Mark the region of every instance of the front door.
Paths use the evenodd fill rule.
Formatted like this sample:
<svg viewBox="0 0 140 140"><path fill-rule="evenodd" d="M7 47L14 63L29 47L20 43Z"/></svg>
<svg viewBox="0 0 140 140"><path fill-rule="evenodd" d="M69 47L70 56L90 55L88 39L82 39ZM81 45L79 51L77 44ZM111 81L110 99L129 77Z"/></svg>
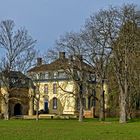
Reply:
<svg viewBox="0 0 140 140"><path fill-rule="evenodd" d="M15 104L14 109L14 115L22 115L22 107L20 103L16 103L18 104Z"/></svg>
<svg viewBox="0 0 140 140"><path fill-rule="evenodd" d="M47 99L44 103L44 109L47 114L48 112L48 103Z"/></svg>

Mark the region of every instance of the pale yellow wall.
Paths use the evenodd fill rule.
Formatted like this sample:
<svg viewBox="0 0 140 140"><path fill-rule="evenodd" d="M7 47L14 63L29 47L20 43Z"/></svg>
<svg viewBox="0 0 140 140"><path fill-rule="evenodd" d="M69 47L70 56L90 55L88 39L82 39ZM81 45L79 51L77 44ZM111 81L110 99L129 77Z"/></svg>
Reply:
<svg viewBox="0 0 140 140"><path fill-rule="evenodd" d="M74 87L74 83L71 81L63 81L59 82L40 82L39 87L40 97L39 106L39 110L44 110L44 103L45 99L48 99L48 105L50 113L63 114L74 114L75 110L75 97L74 95L63 91L63 90L74 93L75 95ZM57 109L53 109L52 102L52 101L55 96L58 100ZM53 91L53 84L56 83L57 85L57 94L54 94ZM47 84L48 86L48 94L45 94L44 91L44 85ZM61 88L58 87L60 86Z"/></svg>
<svg viewBox="0 0 140 140"><path fill-rule="evenodd" d="M2 114L3 113L5 112L5 109L3 97L1 97L1 107L0 105L1 109L0 108ZM1 90L1 96L8 94L7 93L7 88L6 87L2 87Z"/></svg>
<svg viewBox="0 0 140 140"><path fill-rule="evenodd" d="M1 113L3 113L4 114L6 106L5 100L7 103L8 105L9 103L9 115L12 116L14 115L14 108L15 104L20 103L22 106L22 114L26 114L27 116L29 109L29 101L30 99L28 95L29 91L27 88L14 88L10 89L10 94L8 98L8 92L6 87L2 87L0 90L1 90L1 96L4 96L0 98L1 101L0 102L1 103L0 106ZM7 94L7 99L6 97Z"/></svg>
<svg viewBox="0 0 140 140"><path fill-rule="evenodd" d="M45 99L49 99L48 100L49 113L64 114L74 114L76 111L76 105L75 86L73 81L60 81L58 82L41 82L39 87L40 95L39 110L44 110L44 103ZM53 110L52 101L55 96L58 100L58 104L57 107L59 108ZM53 83L57 83L57 85L59 84L58 88L57 89L57 94L53 94ZM48 93L47 96L44 92L44 85L47 84L48 86ZM99 108L99 103L100 102L96 101L96 113L98 116ZM96 94L97 98L99 97L100 91L101 90L97 89ZM85 95L86 101L86 110L88 107L88 96L86 97ZM107 94L107 85L104 86L105 94ZM74 93L75 94L71 94L63 91L63 90ZM59 88L60 85L61 88Z"/></svg>

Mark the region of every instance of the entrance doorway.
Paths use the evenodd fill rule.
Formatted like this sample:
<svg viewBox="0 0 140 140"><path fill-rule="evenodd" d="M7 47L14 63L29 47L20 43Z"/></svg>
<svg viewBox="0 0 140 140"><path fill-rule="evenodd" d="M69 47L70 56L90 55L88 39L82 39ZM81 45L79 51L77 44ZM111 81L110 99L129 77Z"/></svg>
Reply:
<svg viewBox="0 0 140 140"><path fill-rule="evenodd" d="M22 107L20 103L16 103L18 104L15 104L14 109L14 115L22 115Z"/></svg>
<svg viewBox="0 0 140 140"><path fill-rule="evenodd" d="M45 100L44 105L44 109L45 113L49 113L48 110L49 112L48 107L48 100Z"/></svg>

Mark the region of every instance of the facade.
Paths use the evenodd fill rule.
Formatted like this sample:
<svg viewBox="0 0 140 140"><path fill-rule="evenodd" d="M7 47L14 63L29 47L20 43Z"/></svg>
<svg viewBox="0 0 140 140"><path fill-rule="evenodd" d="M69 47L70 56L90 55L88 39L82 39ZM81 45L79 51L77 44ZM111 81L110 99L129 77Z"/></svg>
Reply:
<svg viewBox="0 0 140 140"><path fill-rule="evenodd" d="M25 115L32 114L33 110L33 104L31 107L31 99L33 92L33 84L31 84L31 80L26 76L20 72L16 71L11 71L8 75L6 72L2 72L1 74L0 85L0 113L4 115L6 114L6 110L8 111L9 117L11 117L17 115ZM9 80L6 80L7 79Z"/></svg>
<svg viewBox="0 0 140 140"><path fill-rule="evenodd" d="M99 108L98 95L100 91L98 90L96 80L93 69L89 65L82 61L80 64L82 68L81 70L77 68L79 68L79 62L74 58L71 57L66 59L64 51L59 53L59 58L49 64L43 64L41 58L37 58L37 65L28 71L28 77L21 73L22 72L12 71L10 73L9 80L6 86L1 78L0 95L0 114L5 115L7 106L10 117L18 115L26 115L33 116L38 109L40 113L50 114L65 115L78 115L79 109L79 92L82 92L82 99L84 111L84 117L94 117L98 116ZM83 71L82 72L83 80L85 81L85 85L80 85L78 90L78 85L76 85L80 83L79 75L80 75L79 71ZM7 78L7 74L3 73L3 77ZM108 104L105 104L106 109ZM69 72L73 73L71 76ZM104 88L107 92L106 86Z"/></svg>
<svg viewBox="0 0 140 140"><path fill-rule="evenodd" d="M28 71L28 76L32 79L33 79L35 87L36 87L36 94L39 94L39 110L46 113L63 115L61 114L69 114L73 115L77 113L78 113L79 107L79 103L77 93L78 91L77 86L75 80L79 80L74 78L72 78L70 74L69 76L69 71L71 70L75 71L76 70L70 63L70 61L72 57L68 58L65 57L65 53L64 52L60 52L59 54L59 58L51 63L49 64L42 64L42 59L40 58L37 59L37 65ZM98 95L95 90L94 85L95 87L95 78L94 73L89 65L82 61L82 65L84 69L84 76L88 81L86 85L86 88L82 88L84 94L83 98L84 112L90 116L97 114L98 114L98 101L96 100ZM73 60L74 63L77 63L76 60ZM36 110L36 107L33 108Z"/></svg>

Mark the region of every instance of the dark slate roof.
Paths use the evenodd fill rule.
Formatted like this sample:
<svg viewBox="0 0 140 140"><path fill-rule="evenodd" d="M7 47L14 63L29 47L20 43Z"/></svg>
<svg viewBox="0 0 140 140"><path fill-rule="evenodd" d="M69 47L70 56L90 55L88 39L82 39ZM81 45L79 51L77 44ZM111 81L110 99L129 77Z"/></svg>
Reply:
<svg viewBox="0 0 140 140"><path fill-rule="evenodd" d="M13 71L7 72L9 71L3 71L2 73L1 71L2 77L0 77L0 82L3 86L3 83L7 82L5 81L6 80L2 78L3 76L9 79L9 83L10 87L26 88L27 88L31 86L33 87L33 84L30 78L29 78L21 72L19 71Z"/></svg>
<svg viewBox="0 0 140 140"><path fill-rule="evenodd" d="M12 78L17 78L15 77L20 78L26 79L27 78L28 80L28 77L21 72L19 71L11 71L8 73L7 71L3 71L2 73L5 77L9 77L8 76Z"/></svg>

